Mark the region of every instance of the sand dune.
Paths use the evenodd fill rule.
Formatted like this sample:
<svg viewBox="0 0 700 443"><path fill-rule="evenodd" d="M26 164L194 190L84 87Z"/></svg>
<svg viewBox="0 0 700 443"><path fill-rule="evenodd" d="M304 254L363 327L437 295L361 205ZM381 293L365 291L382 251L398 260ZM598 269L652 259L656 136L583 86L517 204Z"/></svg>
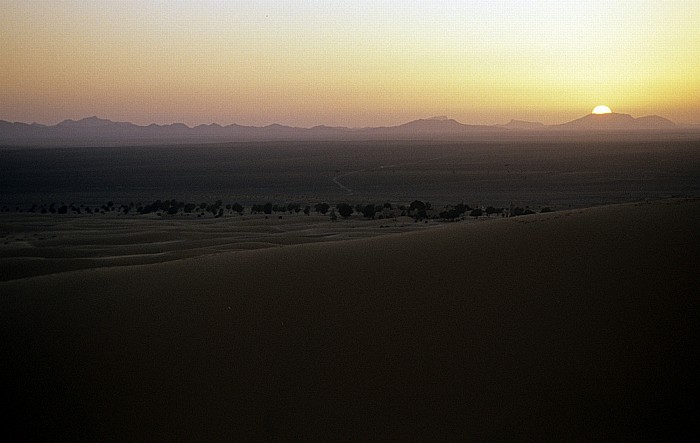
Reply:
<svg viewBox="0 0 700 443"><path fill-rule="evenodd" d="M276 440L596 440L678 440L688 429L697 433L698 391L698 265L700 261L700 200L673 200L561 212L355 240L218 253L159 263L64 272L0 283L0 327L11 421L26 435L73 441L272 439Z"/></svg>
<svg viewBox="0 0 700 443"><path fill-rule="evenodd" d="M156 263L228 251L257 249L307 243L345 240L353 238L361 238L440 227L440 223L416 223L409 217L379 220L366 220L356 215L351 219L331 222L328 216L308 216L300 214L277 216L252 215L202 219L182 215L171 217L142 216L88 215L57 216L49 214L0 213L0 281L81 269ZM472 218L462 222L473 223Z"/></svg>

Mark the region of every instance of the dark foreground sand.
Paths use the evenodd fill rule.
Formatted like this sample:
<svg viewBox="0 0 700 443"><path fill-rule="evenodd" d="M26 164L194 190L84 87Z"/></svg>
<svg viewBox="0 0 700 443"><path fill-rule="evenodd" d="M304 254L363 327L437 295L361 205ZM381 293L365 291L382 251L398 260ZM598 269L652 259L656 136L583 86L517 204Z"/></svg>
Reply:
<svg viewBox="0 0 700 443"><path fill-rule="evenodd" d="M282 440L574 440L680 440L684 431L698 432L699 314L700 200L668 200L655 202L562 212L358 240L228 252L154 264L81 270L0 283L0 325L7 432L19 429L26 438L38 436L61 441Z"/></svg>

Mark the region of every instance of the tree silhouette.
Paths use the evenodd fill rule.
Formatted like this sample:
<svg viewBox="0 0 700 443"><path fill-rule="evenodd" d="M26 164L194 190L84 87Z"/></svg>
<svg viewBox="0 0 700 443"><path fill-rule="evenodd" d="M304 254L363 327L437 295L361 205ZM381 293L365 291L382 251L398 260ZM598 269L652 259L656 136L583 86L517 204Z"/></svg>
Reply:
<svg viewBox="0 0 700 443"><path fill-rule="evenodd" d="M426 205L422 201L416 200L415 200L409 205L409 210L414 211L414 210L423 211L426 209Z"/></svg>
<svg viewBox="0 0 700 443"><path fill-rule="evenodd" d="M344 218L347 218L354 212L353 207L345 203L341 203L337 205L336 206L336 210L337 208L339 214Z"/></svg>
<svg viewBox="0 0 700 443"><path fill-rule="evenodd" d="M485 211L488 217L489 216L492 214L496 214L494 213L500 212L496 208L492 206L488 206Z"/></svg>
<svg viewBox="0 0 700 443"><path fill-rule="evenodd" d="M314 206L315 211L318 213L325 215L328 211L330 209L330 205L326 203L319 203Z"/></svg>

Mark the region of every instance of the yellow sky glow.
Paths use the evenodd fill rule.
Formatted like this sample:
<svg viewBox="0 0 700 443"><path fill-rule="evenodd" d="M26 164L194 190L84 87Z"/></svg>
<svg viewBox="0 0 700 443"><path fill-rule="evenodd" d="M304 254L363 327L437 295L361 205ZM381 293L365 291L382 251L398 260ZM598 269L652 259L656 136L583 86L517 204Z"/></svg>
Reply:
<svg viewBox="0 0 700 443"><path fill-rule="evenodd" d="M302 126L321 124L355 126L395 124L431 115L447 115L466 123L503 123L512 118L557 124L587 114L596 104L605 103L617 112L640 115L659 114L681 123L700 121L700 2L694 0L646 1L447 1L435 2L389 1L343 2L214 1L13 1L0 0L0 85L0 120L50 123L92 115L144 124L182 122L192 125L211 122L264 125L274 122Z"/></svg>

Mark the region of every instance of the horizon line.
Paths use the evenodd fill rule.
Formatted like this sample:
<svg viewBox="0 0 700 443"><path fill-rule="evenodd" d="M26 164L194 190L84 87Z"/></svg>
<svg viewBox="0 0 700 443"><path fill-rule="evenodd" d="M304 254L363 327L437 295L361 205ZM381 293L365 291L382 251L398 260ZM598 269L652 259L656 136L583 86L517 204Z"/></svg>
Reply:
<svg viewBox="0 0 700 443"><path fill-rule="evenodd" d="M355 126L329 125L322 123L311 126L297 126L281 123L274 121L267 124L257 125L253 124L251 125L241 124L236 122L224 124L214 121L207 123L188 124L181 121L173 121L170 123L157 123L153 122L145 124L135 123L131 121L117 120L92 115L76 119L70 118L65 118L54 124L48 124L37 122L15 121L0 119L2 121L13 124L25 124L30 126L35 125L50 127L54 127L66 122L78 122L93 119L114 123L123 123L141 127L158 126L162 127L167 126L181 125L191 129L202 126L215 126L224 127L236 126L254 128L264 128L272 126L279 126L297 129L312 129L321 127L345 129L356 129L391 128L418 121L453 121L459 124L467 126L500 127L513 122L518 122L542 125L544 127L553 127L566 124L576 120L598 114L589 113L580 117L561 123L546 124L535 120L528 120L516 118L512 118L504 123L495 123L491 124L479 123L465 123L451 117L443 115L427 117L421 117L395 124L388 124L373 126ZM679 123L657 114L652 114L636 117L626 113L613 112L609 114L600 114L600 116L611 115L628 115L634 119L649 117L658 117L663 118L679 126L700 126L700 121L696 122L687 122Z"/></svg>

